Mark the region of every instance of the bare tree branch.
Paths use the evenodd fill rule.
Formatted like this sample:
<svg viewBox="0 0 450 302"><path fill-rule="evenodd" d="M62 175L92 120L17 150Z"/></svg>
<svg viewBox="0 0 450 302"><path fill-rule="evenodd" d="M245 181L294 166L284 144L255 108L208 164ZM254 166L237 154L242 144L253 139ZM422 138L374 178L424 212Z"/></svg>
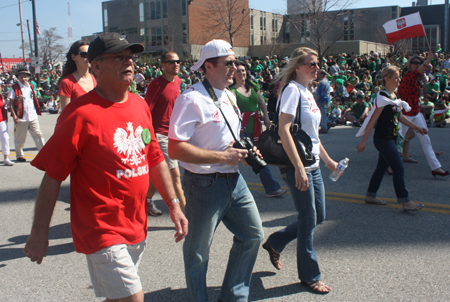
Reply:
<svg viewBox="0 0 450 302"><path fill-rule="evenodd" d="M211 0L204 3L204 8L200 10L204 25L205 30L210 32L212 35L225 38L225 35L233 47L235 38L239 36L242 29L249 25L249 12L248 7L245 6L245 1L237 0Z"/></svg>

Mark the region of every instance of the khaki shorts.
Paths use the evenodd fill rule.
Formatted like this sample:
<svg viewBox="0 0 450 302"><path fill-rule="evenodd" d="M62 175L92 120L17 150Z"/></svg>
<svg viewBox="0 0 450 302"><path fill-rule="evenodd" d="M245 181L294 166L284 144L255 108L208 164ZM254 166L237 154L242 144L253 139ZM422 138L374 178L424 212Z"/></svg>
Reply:
<svg viewBox="0 0 450 302"><path fill-rule="evenodd" d="M141 291L142 287L138 273L138 267L143 253L145 249L145 240L141 242L133 245L120 244L111 246L92 254L86 255L90 276L96 297L106 297L110 299L119 299L131 296Z"/></svg>
<svg viewBox="0 0 450 302"><path fill-rule="evenodd" d="M170 159L168 155L168 136L156 133L156 137L161 150L164 155L166 163L167 163L169 170L173 169L177 167L178 167L178 161L176 160Z"/></svg>

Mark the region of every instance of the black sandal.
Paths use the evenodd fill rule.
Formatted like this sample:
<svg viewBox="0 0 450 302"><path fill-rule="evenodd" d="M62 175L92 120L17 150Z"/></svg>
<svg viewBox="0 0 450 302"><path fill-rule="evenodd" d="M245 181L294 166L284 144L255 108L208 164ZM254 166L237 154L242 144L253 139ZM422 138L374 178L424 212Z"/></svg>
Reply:
<svg viewBox="0 0 450 302"><path fill-rule="evenodd" d="M270 258L270 260L274 267L278 270L282 269L281 268L281 264L280 259L281 254L277 252L272 248L268 242L267 240L262 246L264 249L268 251Z"/></svg>

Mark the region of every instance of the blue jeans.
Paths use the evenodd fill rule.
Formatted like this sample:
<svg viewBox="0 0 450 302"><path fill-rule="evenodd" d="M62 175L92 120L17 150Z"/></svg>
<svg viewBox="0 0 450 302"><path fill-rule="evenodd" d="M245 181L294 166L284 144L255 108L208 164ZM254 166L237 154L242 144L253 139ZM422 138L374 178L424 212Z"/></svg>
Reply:
<svg viewBox="0 0 450 302"><path fill-rule="evenodd" d="M374 138L373 140L375 147L379 152L379 156L376 168L371 178L366 195L368 196L375 197L388 168L390 166L393 172L393 183L398 203L404 203L410 201L408 192L406 189L404 179L404 167L396 147L396 140L386 140Z"/></svg>
<svg viewBox="0 0 450 302"><path fill-rule="evenodd" d="M186 216L189 221L189 232L185 239L183 247L186 281L189 301L198 302L208 301L206 283L206 278L209 256L209 252L215 231L221 221L234 235L233 242L220 295L220 299L224 301L247 301L248 299L251 275L261 243L264 237L262 224L256 204L243 178L239 173L228 179L195 174L185 170L182 183L186 199Z"/></svg>
<svg viewBox="0 0 450 302"><path fill-rule="evenodd" d="M329 106L329 103L317 102L317 106L319 107L321 114L321 119L320 126L321 128L326 130L328 129L327 124L327 110Z"/></svg>
<svg viewBox="0 0 450 302"><path fill-rule="evenodd" d="M270 235L268 239L269 245L276 251L281 253L289 242L297 238L297 257L298 275L300 280L306 282L315 282L320 280L320 271L316 255L313 244L313 235L316 225L321 224L325 218L325 193L323 181L320 169L315 170L307 173L309 184L309 188L305 191L301 191L295 187L295 182L294 167L287 169L285 180L289 188L295 206L298 213L297 219L284 229Z"/></svg>
<svg viewBox="0 0 450 302"><path fill-rule="evenodd" d="M281 188L280 184L276 181L271 172L271 171L268 164L267 166L260 170L260 172L259 177L267 195L268 194L273 193L277 191ZM253 141L254 141L254 134L253 132L251 133L247 133L249 138ZM241 131L241 137L242 137L246 136ZM257 142L253 144L257 145Z"/></svg>

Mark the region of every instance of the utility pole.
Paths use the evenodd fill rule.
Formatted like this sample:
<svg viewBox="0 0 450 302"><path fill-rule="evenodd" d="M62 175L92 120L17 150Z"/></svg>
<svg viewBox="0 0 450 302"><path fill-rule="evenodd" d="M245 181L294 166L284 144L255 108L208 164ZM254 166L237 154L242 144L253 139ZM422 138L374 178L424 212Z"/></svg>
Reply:
<svg viewBox="0 0 450 302"><path fill-rule="evenodd" d="M31 0L32 4L33 18L34 37L35 49L35 55L36 59L39 58L38 43L37 33L36 22L36 13L35 0ZM36 82L38 89L40 86L40 66L41 62L39 62L39 66L37 68L38 72L36 72L37 84Z"/></svg>
<svg viewBox="0 0 450 302"><path fill-rule="evenodd" d="M30 53L30 57L34 56L33 55L33 49L31 39L30 28L29 24L29 20L27 18L28 37L29 37Z"/></svg>
<svg viewBox="0 0 450 302"><path fill-rule="evenodd" d="M21 33L22 44L23 60L24 64L26 64L25 46L24 37L23 24L22 15L22 11L21 0L18 0L19 4L20 21Z"/></svg>

